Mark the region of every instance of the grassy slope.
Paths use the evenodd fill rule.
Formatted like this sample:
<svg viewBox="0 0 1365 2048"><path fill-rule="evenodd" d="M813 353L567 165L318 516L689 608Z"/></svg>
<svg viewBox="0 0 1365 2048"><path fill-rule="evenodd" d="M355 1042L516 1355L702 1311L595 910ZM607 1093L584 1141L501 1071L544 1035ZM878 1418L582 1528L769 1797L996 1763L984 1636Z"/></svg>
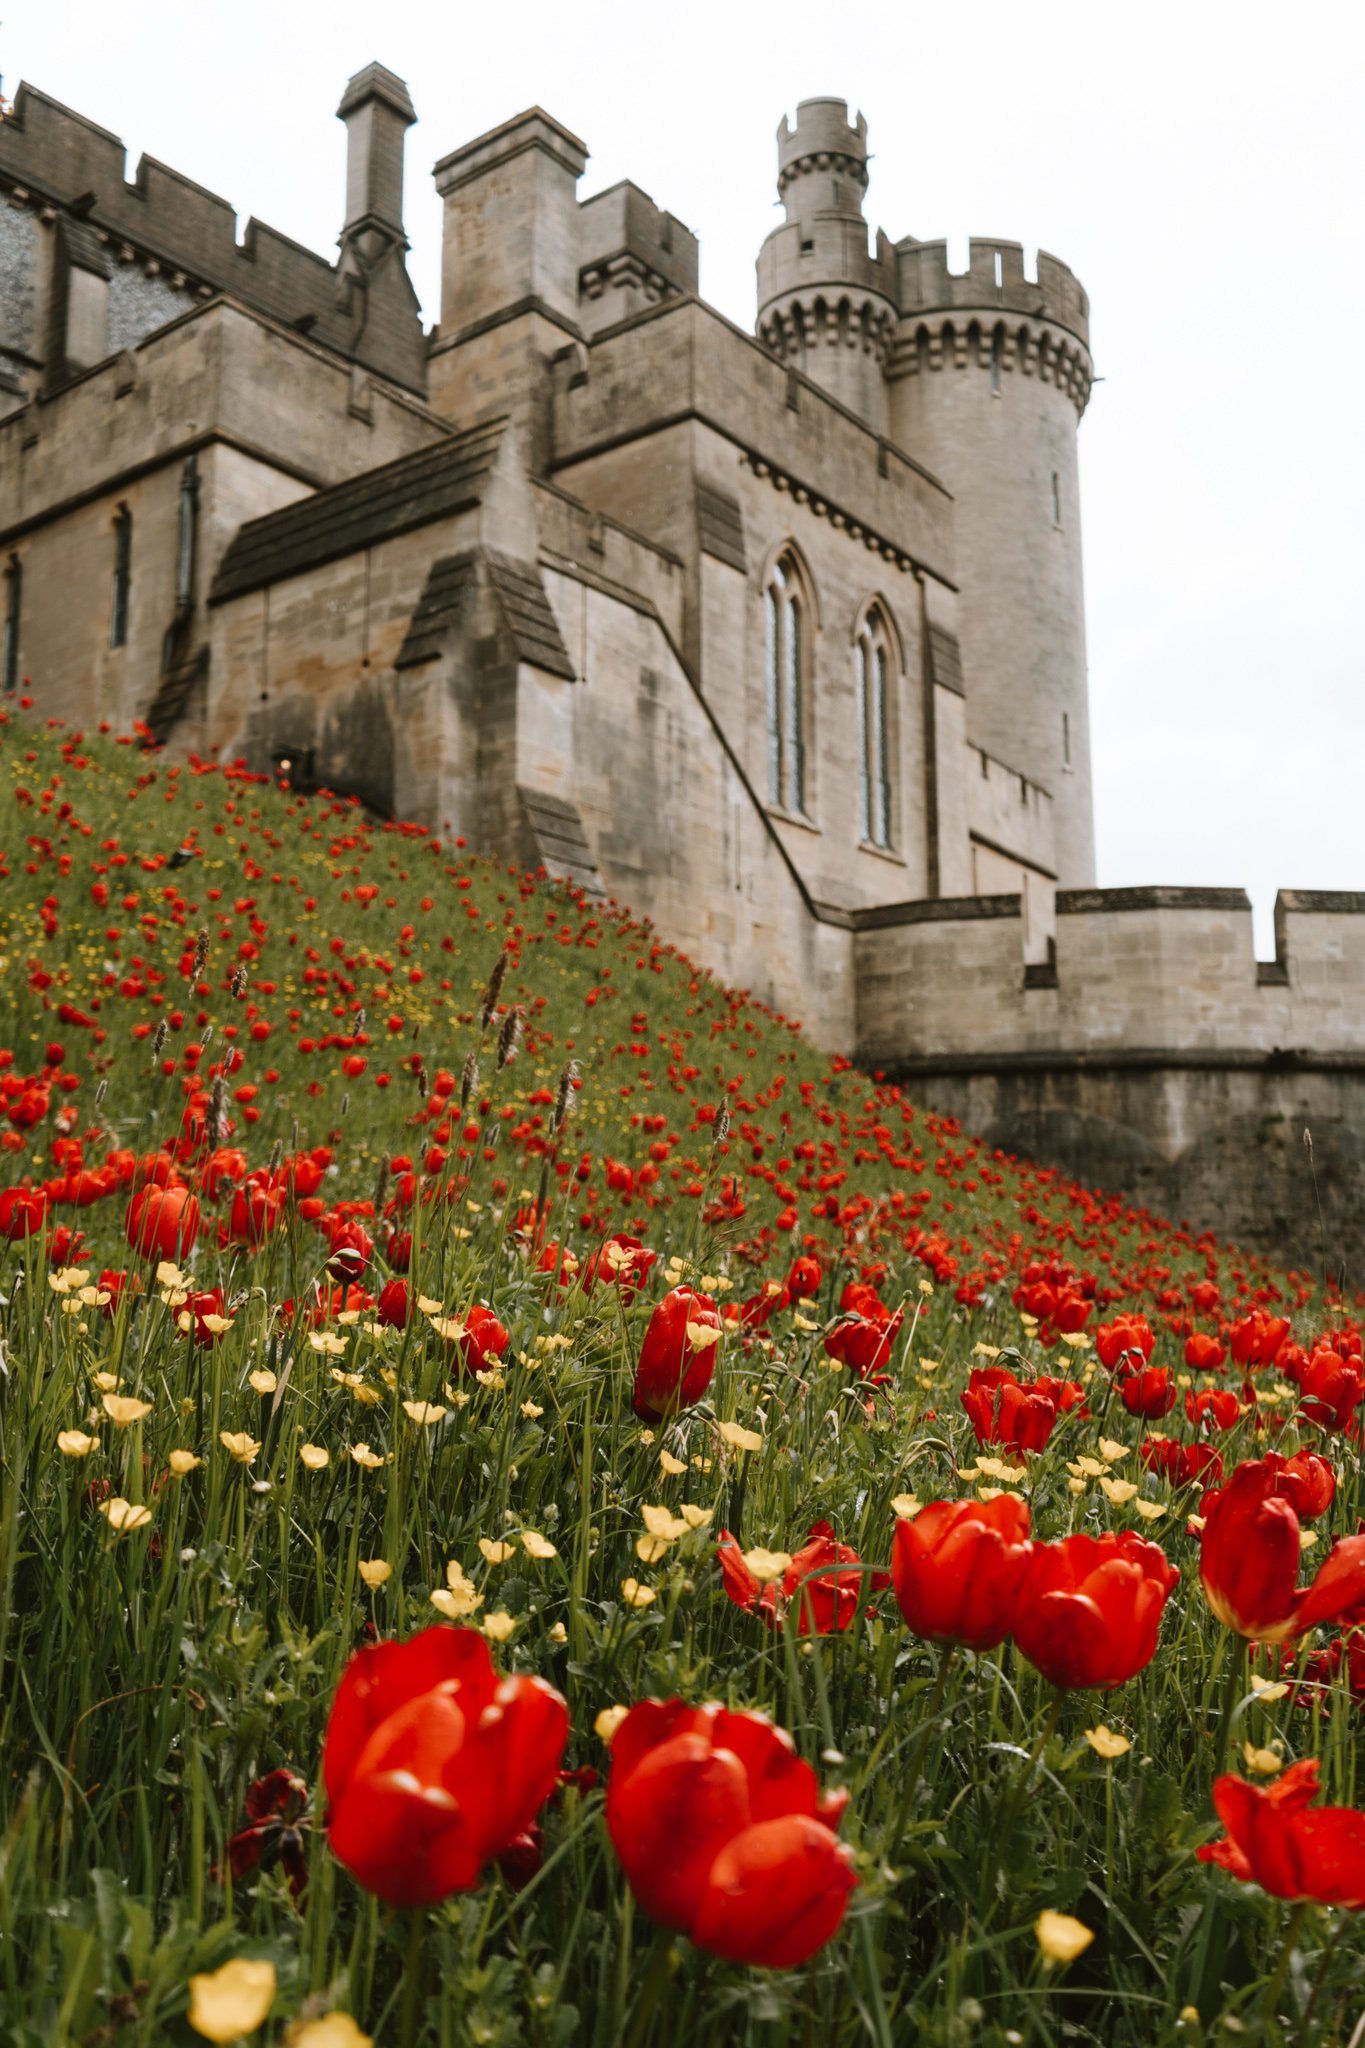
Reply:
<svg viewBox="0 0 1365 2048"><path fill-rule="evenodd" d="M0 749L6 1020L14 1074L37 1074L56 1040L89 1164L175 1139L187 1099L227 1048L235 1144L262 1166L276 1147L331 1146L328 1203L366 1206L381 1162L443 1151L461 1197L448 1230L421 1208L415 1284L450 1313L490 1300L513 1333L502 1385L459 1384L432 1328L374 1333L367 1313L314 1330L276 1305L306 1299L324 1253L297 1218L252 1256L200 1237L192 1284L224 1286L235 1320L218 1344L189 1346L156 1300L113 1321L45 1288L36 1245L10 1251L3 1420L0 2009L14 2040L182 2038L185 1973L240 1950L276 1960L284 2016L327 1987L386 2041L405 1937L309 1839L312 1882L300 1916L275 1872L225 1898L210 1878L254 1776L287 1762L314 1783L328 1697L364 1621L404 1634L434 1618L428 1595L457 1561L507 1628L503 1663L549 1675L571 1699L571 1762L605 1763L593 1717L651 1690L766 1707L853 1797L847 1828L863 1878L848 1931L805 1975L775 1981L688 1955L645 2025L650 1930L627 1909L590 1797L549 1817L545 1872L519 1900L498 1882L433 1914L426 1947L433 2040L616 2042L638 2020L649 2040L1050 2040L1185 2041L1179 2007L1243 2001L1274 1959L1275 1909L1192 1861L1204 1836L1228 1644L1199 1601L1182 1497L1142 1478L1151 1522L1067 1466L1108 1432L1133 1451L1143 1428L1110 1401L1065 1422L1024 1479L1037 1532L1139 1525L1184 1569L1155 1663L1110 1700L1075 1700L1041 1753L1036 1797L1019 1795L1020 1756L1043 1730L1049 1689L1012 1654L958 1662L932 1724L922 1720L937 1664L881 1596L881 1616L815 1646L767 1631L724 1599L704 1528L646 1567L636 1555L642 1503L693 1501L749 1544L794 1549L817 1514L872 1562L886 1561L896 1495L957 1493L976 1450L956 1395L984 1345L1046 1371L1086 1370L1084 1344L1040 1352L1009 1297L1031 1256L1089 1273L1097 1302L1149 1312L1172 1364L1182 1335L1256 1299L1317 1317L1308 1284L996 1157L805 1044L793 1026L718 986L637 925L342 806L10 724ZM733 1341L706 1410L651 1438L629 1414L630 1372L651 1303L558 1293L508 1242L511 1220L547 1174L557 1200L554 1234L581 1250L624 1224L739 1299L808 1245L826 1260L819 1302L775 1317L765 1343ZM890 1389L873 1405L822 1350L843 1279L878 1269L883 1298L914 1308ZM1237 1731L1321 1752L1332 1798L1353 1794L1349 1717L1254 1704ZM503 944L515 949L501 1001L525 1008L526 1050L501 1073L474 1014ZM80 1461L56 1454L55 1435L99 1414L99 1370L153 1408ZM1030 1928L1044 1905L1080 1914L1099 1938L1059 1983L1043 1975ZM88 1233L82 1265L124 1264L121 1194L57 1216ZM152 1507L150 1528L116 1540L95 1511L101 1487ZM51 1175L52 1117L11 1143L10 1177ZM583 1072L559 1158L546 1160L554 1093L567 1057ZM487 1564L478 1543L547 1533L558 1555ZM1102 1716L1134 1739L1127 1758L1103 1764L1080 1734ZM475 1050L483 1071L463 1120L440 1091ZM1330 1526L1351 1528L1361 1492L1351 1456ZM711 1416L760 1430L760 1453L729 1450ZM1343 1949L1318 2010L1330 2019L1352 1963ZM245 1467L218 1447L223 1428L261 1444ZM1224 1308L1193 1316L1189 1288L1212 1279ZM447 1408L431 1430L405 1419L405 1397ZM172 1447L204 1458L184 1481L163 1477ZM202 983L185 978L198 929L211 935ZM1255 1449L1253 1406L1227 1442L1233 1456ZM362 1559L390 1562L391 1582L367 1593ZM347 1454L362 1439L390 1463L366 1470ZM324 1472L300 1465L301 1442L328 1449ZM713 1155L713 1115L724 1102L732 1129ZM278 1374L278 1395L254 1392L250 1371ZM202 854L176 871L165 857L186 842Z"/></svg>

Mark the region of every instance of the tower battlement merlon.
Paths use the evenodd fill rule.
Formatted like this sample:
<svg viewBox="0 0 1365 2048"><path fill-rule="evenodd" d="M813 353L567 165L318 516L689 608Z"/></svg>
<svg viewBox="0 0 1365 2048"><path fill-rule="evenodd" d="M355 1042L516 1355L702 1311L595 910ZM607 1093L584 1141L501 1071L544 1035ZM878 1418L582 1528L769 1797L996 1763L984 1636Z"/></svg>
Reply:
<svg viewBox="0 0 1365 2048"><path fill-rule="evenodd" d="M786 206L788 221L800 218L811 197L811 180L829 180L828 197L822 193L819 204L839 212L861 215L862 197L868 182L867 120L860 111L850 124L847 105L843 99L822 97L799 102L795 127L784 114L777 133L779 158L778 191Z"/></svg>
<svg viewBox="0 0 1365 2048"><path fill-rule="evenodd" d="M947 240L921 241L908 237L896 244L899 307L906 318L916 313L956 310L1025 314L1065 329L1089 349L1089 297L1068 265L1042 249L1038 251L1036 280L1025 276L1023 244L1009 240L973 237L970 241L968 268L957 273L949 268Z"/></svg>

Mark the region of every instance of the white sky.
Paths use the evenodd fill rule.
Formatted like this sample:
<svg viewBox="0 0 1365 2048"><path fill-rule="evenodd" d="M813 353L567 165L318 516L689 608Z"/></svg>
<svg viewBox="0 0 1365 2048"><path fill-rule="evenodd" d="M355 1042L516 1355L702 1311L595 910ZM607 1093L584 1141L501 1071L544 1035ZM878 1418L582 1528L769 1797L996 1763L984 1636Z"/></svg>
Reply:
<svg viewBox="0 0 1365 2048"><path fill-rule="evenodd" d="M1046 247L1070 263L1089 291L1098 383L1080 434L1100 882L1238 884L1252 891L1264 955L1275 887L1365 888L1359 817L1365 764L1365 658L1362 654L1365 268L1359 213L1365 182L1365 11L1356 0L1316 0L1294 9L1262 0L1061 0L912 6L908 0L697 0L680 8L643 0L530 0L480 7L350 0L124 0L10 0L0 24L0 72L10 96L22 77L124 137L130 156L155 155L236 204L318 250L332 252L343 212L344 130L332 117L347 77L375 57L407 79L421 120L409 134L406 220L427 321L438 317L440 209L428 173L437 156L535 102L576 131L593 152L581 197L629 176L700 235L702 292L734 321L752 327L755 253L776 216L774 128L801 97L838 94L866 113L874 159L867 216L895 237L992 234Z"/></svg>

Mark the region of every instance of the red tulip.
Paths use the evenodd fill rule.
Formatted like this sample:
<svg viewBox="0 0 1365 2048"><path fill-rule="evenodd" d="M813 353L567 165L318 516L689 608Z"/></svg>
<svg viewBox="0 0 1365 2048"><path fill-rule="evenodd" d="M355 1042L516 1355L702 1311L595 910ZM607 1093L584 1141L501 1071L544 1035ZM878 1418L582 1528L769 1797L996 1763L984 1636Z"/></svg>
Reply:
<svg viewBox="0 0 1365 2048"><path fill-rule="evenodd" d="M1000 1443L1017 1450L1039 1451L1045 1447L1055 1424L1059 1403L1048 1389L1062 1383L1051 1382L1021 1383L1005 1368L995 1366L971 1371L967 1388L959 1398L972 1424L978 1444Z"/></svg>
<svg viewBox="0 0 1365 2048"><path fill-rule="evenodd" d="M805 1962L836 1933L855 1882L850 1853L832 1831L846 1801L842 1795L821 1798L815 1774L795 1753L789 1737L761 1716L711 1705L693 1708L676 1699L642 1701L632 1709L615 1733L605 1815L610 1836L637 1902L659 1924L685 1932L696 1946L733 1961L761 1967L792 1968Z"/></svg>
<svg viewBox="0 0 1365 2048"><path fill-rule="evenodd" d="M486 1371L507 1352L510 1341L510 1332L491 1309L482 1304L474 1303L459 1320L462 1332L453 1339L453 1347L466 1372Z"/></svg>
<svg viewBox="0 0 1365 2048"><path fill-rule="evenodd" d="M821 1268L818 1259L808 1253L797 1257L793 1262L787 1278L787 1290L791 1299L808 1299L818 1295L822 1278Z"/></svg>
<svg viewBox="0 0 1365 2048"><path fill-rule="evenodd" d="M1228 1333L1229 1346L1234 1362L1240 1366L1268 1365L1273 1363L1289 1334L1289 1319L1269 1316L1263 1309L1257 1308L1231 1326Z"/></svg>
<svg viewBox="0 0 1365 2048"><path fill-rule="evenodd" d="M1307 1588L1297 1586L1301 1542L1299 1518L1272 1465L1264 1460L1241 1463L1225 1487L1205 1497L1205 1522L1201 1538L1201 1579L1207 1604L1219 1620L1245 1637L1266 1642L1282 1642L1324 1622L1334 1621L1365 1598L1365 1535L1348 1536L1336 1544Z"/></svg>
<svg viewBox="0 0 1365 2048"><path fill-rule="evenodd" d="M864 1581L859 1554L849 1546L839 1544L829 1523L822 1521L812 1525L807 1539L779 1580L761 1584L745 1562L738 1541L725 1529L718 1534L717 1553L727 1594L739 1607L757 1612L774 1628L782 1626L787 1606L799 1599L798 1632L825 1634L846 1629L856 1616ZM882 1588L890 1582L888 1573L874 1572L869 1575L870 1588ZM853 1568L833 1571L835 1565Z"/></svg>
<svg viewBox="0 0 1365 2048"><path fill-rule="evenodd" d="M254 1249L262 1245L279 1220L282 1203L282 1194L253 1182L237 1188L232 1200L228 1228L229 1237L234 1242Z"/></svg>
<svg viewBox="0 0 1365 2048"><path fill-rule="evenodd" d="M1023 1581L1031 1549L1028 1505L1005 1494L992 1501L938 1501L925 1506L912 1518L898 1521L893 1541L892 1576L895 1596L906 1623L915 1634L942 1643L959 1643L978 1651L996 1647L1010 1631L1015 1600Z"/></svg>
<svg viewBox="0 0 1365 2048"><path fill-rule="evenodd" d="M1158 1471L1175 1486L1217 1484L1222 1479L1223 1461L1220 1453L1207 1443L1181 1444L1169 1438L1145 1437L1139 1448L1139 1454L1145 1464Z"/></svg>
<svg viewBox="0 0 1365 2048"><path fill-rule="evenodd" d="M672 1289L655 1308L646 1332L637 1367L633 1400L634 1412L646 1420L657 1420L702 1398L710 1384L717 1359L721 1322L713 1299L683 1286Z"/></svg>
<svg viewBox="0 0 1365 2048"><path fill-rule="evenodd" d="M591 1293L595 1284L615 1284L627 1299L642 1290L658 1254L636 1237L618 1234L609 1238L585 1261L578 1281L585 1293Z"/></svg>
<svg viewBox="0 0 1365 2048"><path fill-rule="evenodd" d="M405 1642L385 1642L356 1652L343 1674L329 1718L323 1758L332 1850L363 1886L393 1906L421 1906L476 1885L482 1867L522 1835L553 1788L568 1729L568 1711L561 1696L540 1679L520 1676L499 1680L481 1632L436 1625Z"/></svg>
<svg viewBox="0 0 1365 2048"><path fill-rule="evenodd" d="M1232 1389L1217 1389L1187 1390L1184 1403L1186 1418L1197 1427L1201 1421L1206 1419L1211 1429L1225 1431L1234 1427L1240 1418L1242 1410L1237 1393Z"/></svg>
<svg viewBox="0 0 1365 2048"><path fill-rule="evenodd" d="M376 1319L382 1326L400 1329L405 1328L411 1316L408 1283L403 1278L393 1278L381 1288L377 1300Z"/></svg>
<svg viewBox="0 0 1365 2048"><path fill-rule="evenodd" d="M1129 1531L1099 1535L1075 1534L1056 1543L1034 1543L1015 1606L1012 1632L1020 1650L1052 1684L1062 1688L1115 1687L1145 1667L1154 1655L1163 1607L1179 1576L1159 1546Z"/></svg>
<svg viewBox="0 0 1365 2048"><path fill-rule="evenodd" d="M1186 1365L1193 1370L1213 1372L1221 1369L1226 1359L1226 1350L1218 1340L1208 1333L1194 1332L1186 1339L1184 1355Z"/></svg>
<svg viewBox="0 0 1365 2048"><path fill-rule="evenodd" d="M125 1234L132 1250L144 1259L174 1262L188 1255L198 1237L199 1209L194 1195L184 1186L162 1186L152 1182L134 1196L127 1209L125 1220Z"/></svg>
<svg viewBox="0 0 1365 2048"><path fill-rule="evenodd" d="M1125 1354L1145 1364L1150 1359L1155 1343L1155 1336L1146 1318L1138 1315L1119 1315L1112 1323L1099 1325L1096 1336L1096 1349L1101 1362L1111 1371Z"/></svg>
<svg viewBox="0 0 1365 2048"><path fill-rule="evenodd" d="M1117 1381L1120 1398L1128 1412L1149 1419L1157 1419L1170 1412L1176 1402L1178 1391L1169 1367L1146 1367L1125 1372Z"/></svg>
<svg viewBox="0 0 1365 2048"><path fill-rule="evenodd" d="M1365 1813L1346 1807L1309 1807L1319 1790L1319 1764L1315 1757L1292 1764L1274 1783L1260 1788L1229 1774L1214 1781L1213 1801L1227 1833L1221 1840L1199 1847L1198 1858L1220 1866L1242 1881L1255 1882L1274 1897L1359 1910L1365 1909Z"/></svg>
<svg viewBox="0 0 1365 2048"><path fill-rule="evenodd" d="M1312 1353L1299 1378L1302 1413L1306 1419L1327 1430L1344 1431L1349 1427L1355 1411L1365 1393L1365 1375L1359 1360L1342 1358L1333 1350L1321 1346Z"/></svg>
<svg viewBox="0 0 1365 2048"><path fill-rule="evenodd" d="M293 1898L299 1902L306 1888L308 1872L302 1831L308 1826L305 1812L309 1796L306 1782L288 1769L278 1769L251 1784L244 1801L247 1824L227 1843L229 1868L235 1884L257 1867L269 1868L278 1862L285 1872Z"/></svg>
<svg viewBox="0 0 1365 2048"><path fill-rule="evenodd" d="M1314 1519L1326 1512L1331 1505L1336 1493L1336 1479L1330 1462L1311 1450L1301 1450L1288 1458L1268 1451L1263 1461L1274 1476L1274 1492L1288 1500L1301 1521Z"/></svg>
<svg viewBox="0 0 1365 2048"><path fill-rule="evenodd" d="M373 1240L360 1223L351 1220L334 1223L330 1229L327 1268L332 1277L340 1282L358 1279L367 1266L373 1251Z"/></svg>
<svg viewBox="0 0 1365 2048"><path fill-rule="evenodd" d="M12 1241L36 1235L43 1229L48 1211L48 1197L43 1190L23 1188L9 1188L0 1193L0 1234Z"/></svg>

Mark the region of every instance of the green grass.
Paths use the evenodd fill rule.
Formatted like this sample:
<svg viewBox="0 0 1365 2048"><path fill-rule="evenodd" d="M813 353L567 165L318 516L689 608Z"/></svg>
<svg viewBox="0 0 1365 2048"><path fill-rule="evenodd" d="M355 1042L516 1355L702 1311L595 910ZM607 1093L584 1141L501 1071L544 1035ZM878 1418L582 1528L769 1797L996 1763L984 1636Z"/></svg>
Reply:
<svg viewBox="0 0 1365 2048"><path fill-rule="evenodd" d="M1348 2040L1360 2005L1361 1940L1349 1915L1310 1914L1266 2012L1288 1912L1194 1858L1216 1831L1209 1797L1232 1700L1231 1740L1321 1756L1328 1801L1357 1800L1356 1710L1342 1681L1307 1705L1255 1700L1199 1592L1191 1506L1137 1462L1142 1426L1092 1381L1092 1415L1067 1417L1022 1480L1039 1536L1137 1525L1182 1568L1153 1664L1111 1696L1054 1697L1013 1649L950 1661L908 1635L889 1591L842 1637L770 1632L723 1594L713 1536L790 1551L821 1516L872 1566L888 1561L896 1497L968 1494L977 1448L957 1396L984 1345L1023 1370L1086 1371L1086 1346L1042 1348L1009 1298L1029 1260L1065 1261L1093 1278L1097 1321L1120 1305L1153 1317L1160 1361L1179 1367L1183 1330L1212 1327L1254 1300L1284 1304L1300 1340L1343 1313L1308 1282L1002 1159L808 1045L793 1026L720 987L623 915L334 805L85 739L0 727L4 1032L13 1076L63 1075L40 1122L6 1132L10 1184L89 1167L171 1146L226 1051L228 1141L252 1166L326 1146L326 1205L354 1204L376 1240L408 1161L438 1197L413 1207L412 1286L452 1316L487 1301L512 1333L492 1382L460 1379L427 1316L400 1332L308 1313L327 1245L294 1204L260 1251L216 1242L230 1184L184 1265L193 1288L222 1287L232 1326L211 1346L190 1343L148 1269L113 1314L53 1285L41 1237L5 1247L0 1424L0 2040L17 2044L187 2042L187 1977L241 1953L274 1961L279 1993L263 2041L306 2012L345 2008L378 2043L397 2041L409 1930L331 1860L322 1826L319 1750L333 1688L368 1626L401 1637L438 1619L429 1596L458 1561L507 1635L497 1660L557 1684L573 1714L567 1763L608 1769L598 1712L655 1693L767 1711L831 1784L845 1784L860 1883L842 1933L803 1971L775 1976L722 1963L656 1933L633 1906L604 1831L600 1787L546 1809L544 1867L520 1894L497 1874L423 1917L417 2021L426 2043L1050 2044ZM651 1433L630 1412L633 1368L653 1301L680 1272L739 1302L808 1247L824 1261L818 1301L780 1310L760 1338L733 1329L707 1403ZM285 1764L314 1787L301 1906L277 1867L219 1883L252 1780ZM642 1298L562 1288L526 1254L517 1222L543 1189L551 1237L586 1255L609 1229L634 1226L662 1256ZM868 1270L907 1313L888 1388L874 1398L823 1351L844 1281ZM129 1260L122 1187L51 1219L84 1230L87 1285ZM1105 1437L1123 1441L1153 1522L1067 1468ZM713 1515L652 1565L638 1559L642 1505L690 1501ZM1096 1937L1076 1963L1045 1969L1033 1925L1045 1907L1078 1916ZM1335 1439L1334 1534L1365 1513L1357 1443ZM557 1554L488 1564L478 1540L547 1536ZM101 1373L152 1408L123 1430L103 1414ZM525 1050L499 1072L496 1039L510 1004L525 1010ZM120 1536L100 1512L101 1495L148 1507L147 1525ZM1220 1444L1229 1466L1260 1448L1252 1408ZM480 1034L480 993L510 942L499 1013ZM570 1057L582 1079L557 1139L553 1100ZM1133 1742L1107 1763L1084 1737L1100 1721ZM729 1419L761 1432L760 1451L733 1451L715 1429ZM1188 1288L1211 1278L1223 1311L1194 1315ZM59 1431L98 1435L87 1457L62 1456ZM248 1465L222 1449L224 1430L260 1444ZM431 1428L408 1420L404 1399L446 1409ZM457 1085L469 1054L481 1068L463 1115ZM187 978L198 930L210 933L202 978ZM376 1558L393 1576L371 1592L357 1567ZM349 1454L358 1441L389 1462L364 1470ZM165 858L187 840L203 851L177 870ZM301 1444L327 1449L325 1469L305 1469ZM169 1478L173 1448L203 1461Z"/></svg>

